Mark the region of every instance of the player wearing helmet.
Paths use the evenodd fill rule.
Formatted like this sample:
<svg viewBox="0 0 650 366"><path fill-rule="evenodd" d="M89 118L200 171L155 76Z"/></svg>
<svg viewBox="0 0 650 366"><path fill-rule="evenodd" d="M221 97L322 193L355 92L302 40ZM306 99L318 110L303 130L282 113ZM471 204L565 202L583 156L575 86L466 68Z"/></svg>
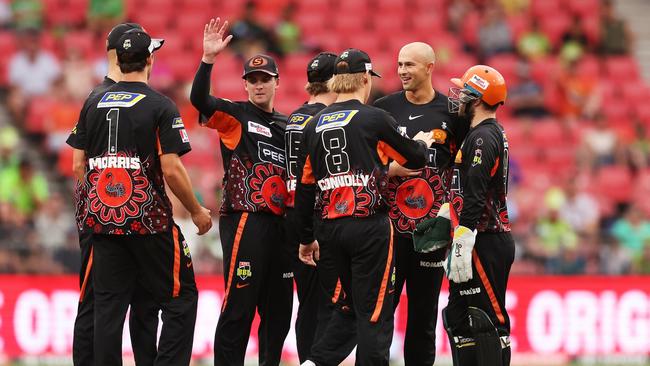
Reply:
<svg viewBox="0 0 650 366"><path fill-rule="evenodd" d="M470 130L455 159L454 173L452 183L452 211L441 208L438 217L449 211L454 230L452 245L446 261L446 274L450 281L449 305L443 311L443 321L451 343L454 366L479 366L510 365L510 322L505 307L505 294L510 269L514 259L514 242L511 235L506 204L508 173L508 142L502 126L497 122L496 115L499 106L505 102L507 93L505 80L498 71L488 66L478 65L468 69L461 79L451 79L456 86L449 91L449 109L451 113L456 113L470 124Z"/></svg>

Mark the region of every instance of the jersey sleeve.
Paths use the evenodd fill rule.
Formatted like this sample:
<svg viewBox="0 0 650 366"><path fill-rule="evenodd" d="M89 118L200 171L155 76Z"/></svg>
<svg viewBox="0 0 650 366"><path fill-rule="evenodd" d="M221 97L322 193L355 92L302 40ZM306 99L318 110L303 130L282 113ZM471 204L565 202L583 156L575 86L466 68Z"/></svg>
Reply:
<svg viewBox="0 0 650 366"><path fill-rule="evenodd" d="M472 135L465 143L462 153L463 159L469 159L463 162L465 174L460 177L463 196L463 207L459 219L459 224L473 230L476 228L480 218L484 211L489 183L492 178L498 169L499 163L499 143L496 137L488 132L490 130L484 129Z"/></svg>
<svg viewBox="0 0 650 366"><path fill-rule="evenodd" d="M420 141L416 141L402 135L398 130L398 126L396 122L387 112L381 111L378 125L379 139L377 149L378 154L384 163L387 163L389 158L403 166L410 169L418 169L425 166L427 158L427 148L426 144Z"/></svg>
<svg viewBox="0 0 650 366"><path fill-rule="evenodd" d="M191 103L200 112L199 123L203 126L215 129L219 132L219 136L221 140L228 149L233 150L238 144L241 138L243 128L242 123L238 117L241 115L241 106L226 99L222 98L216 98L210 94L210 76L213 65L201 62L194 79L190 96Z"/></svg>
<svg viewBox="0 0 650 366"><path fill-rule="evenodd" d="M87 133L86 124L86 119L89 107L89 100L86 100L81 110L79 115L78 120L75 126L72 130L66 141L67 144L72 147L81 150L85 150L86 146L86 137Z"/></svg>
<svg viewBox="0 0 650 366"><path fill-rule="evenodd" d="M295 201L294 206L298 214L299 222L299 235L300 243L305 244L311 243L314 239L313 226L313 214L316 197L316 183L312 167L311 158L308 153L309 131L303 132L302 140L298 154Z"/></svg>
<svg viewBox="0 0 650 366"><path fill-rule="evenodd" d="M157 141L158 145L158 153L161 154L175 153L181 156L191 150L188 133L187 132L177 107L171 100L165 99L165 103L158 123Z"/></svg>

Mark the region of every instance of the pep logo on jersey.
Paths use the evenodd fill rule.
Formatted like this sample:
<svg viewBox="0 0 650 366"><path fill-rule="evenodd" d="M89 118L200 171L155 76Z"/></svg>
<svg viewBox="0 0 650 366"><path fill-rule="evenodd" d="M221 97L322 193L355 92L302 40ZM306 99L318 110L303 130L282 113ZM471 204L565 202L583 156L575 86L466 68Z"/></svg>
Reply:
<svg viewBox="0 0 650 366"><path fill-rule="evenodd" d="M146 95L137 93L121 92L107 92L101 99L97 104L97 108L122 107L128 108L133 106L141 100L146 97Z"/></svg>
<svg viewBox="0 0 650 366"><path fill-rule="evenodd" d="M337 127L341 127L347 125L350 121L360 110L343 110L340 111L322 114L319 118L315 130L317 133L323 130Z"/></svg>
<svg viewBox="0 0 650 366"><path fill-rule="evenodd" d="M301 130L305 127L309 120L313 117L309 115L296 113L297 114L292 114L289 118L286 128L286 130Z"/></svg>
<svg viewBox="0 0 650 366"><path fill-rule="evenodd" d="M285 158L285 153L284 149L279 148L267 143L261 142L263 141L258 141L258 156L261 161L267 162L275 165L279 167L284 168L286 163Z"/></svg>

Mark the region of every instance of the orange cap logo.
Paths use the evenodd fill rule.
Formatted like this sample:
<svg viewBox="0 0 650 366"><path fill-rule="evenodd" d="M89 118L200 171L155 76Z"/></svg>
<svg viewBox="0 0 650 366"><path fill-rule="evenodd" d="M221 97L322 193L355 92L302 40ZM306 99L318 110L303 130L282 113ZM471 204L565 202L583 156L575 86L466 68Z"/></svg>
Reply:
<svg viewBox="0 0 650 366"><path fill-rule="evenodd" d="M269 62L266 59L260 56L259 56L252 59L249 64L252 67L260 67L265 65Z"/></svg>

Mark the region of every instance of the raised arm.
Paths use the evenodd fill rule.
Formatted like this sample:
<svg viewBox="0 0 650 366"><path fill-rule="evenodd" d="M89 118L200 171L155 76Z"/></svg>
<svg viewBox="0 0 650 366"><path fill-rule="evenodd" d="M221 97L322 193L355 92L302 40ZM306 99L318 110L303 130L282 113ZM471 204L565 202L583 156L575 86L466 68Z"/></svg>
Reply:
<svg viewBox="0 0 650 366"><path fill-rule="evenodd" d="M194 79L190 96L191 103L205 116L210 117L217 107L217 103L216 99L210 96L210 74L216 57L228 44L232 38L232 35L228 35L224 40L223 36L227 29L228 23L226 20L220 27L220 18L215 19L211 19L209 23L205 25L203 39L203 52L202 61Z"/></svg>

